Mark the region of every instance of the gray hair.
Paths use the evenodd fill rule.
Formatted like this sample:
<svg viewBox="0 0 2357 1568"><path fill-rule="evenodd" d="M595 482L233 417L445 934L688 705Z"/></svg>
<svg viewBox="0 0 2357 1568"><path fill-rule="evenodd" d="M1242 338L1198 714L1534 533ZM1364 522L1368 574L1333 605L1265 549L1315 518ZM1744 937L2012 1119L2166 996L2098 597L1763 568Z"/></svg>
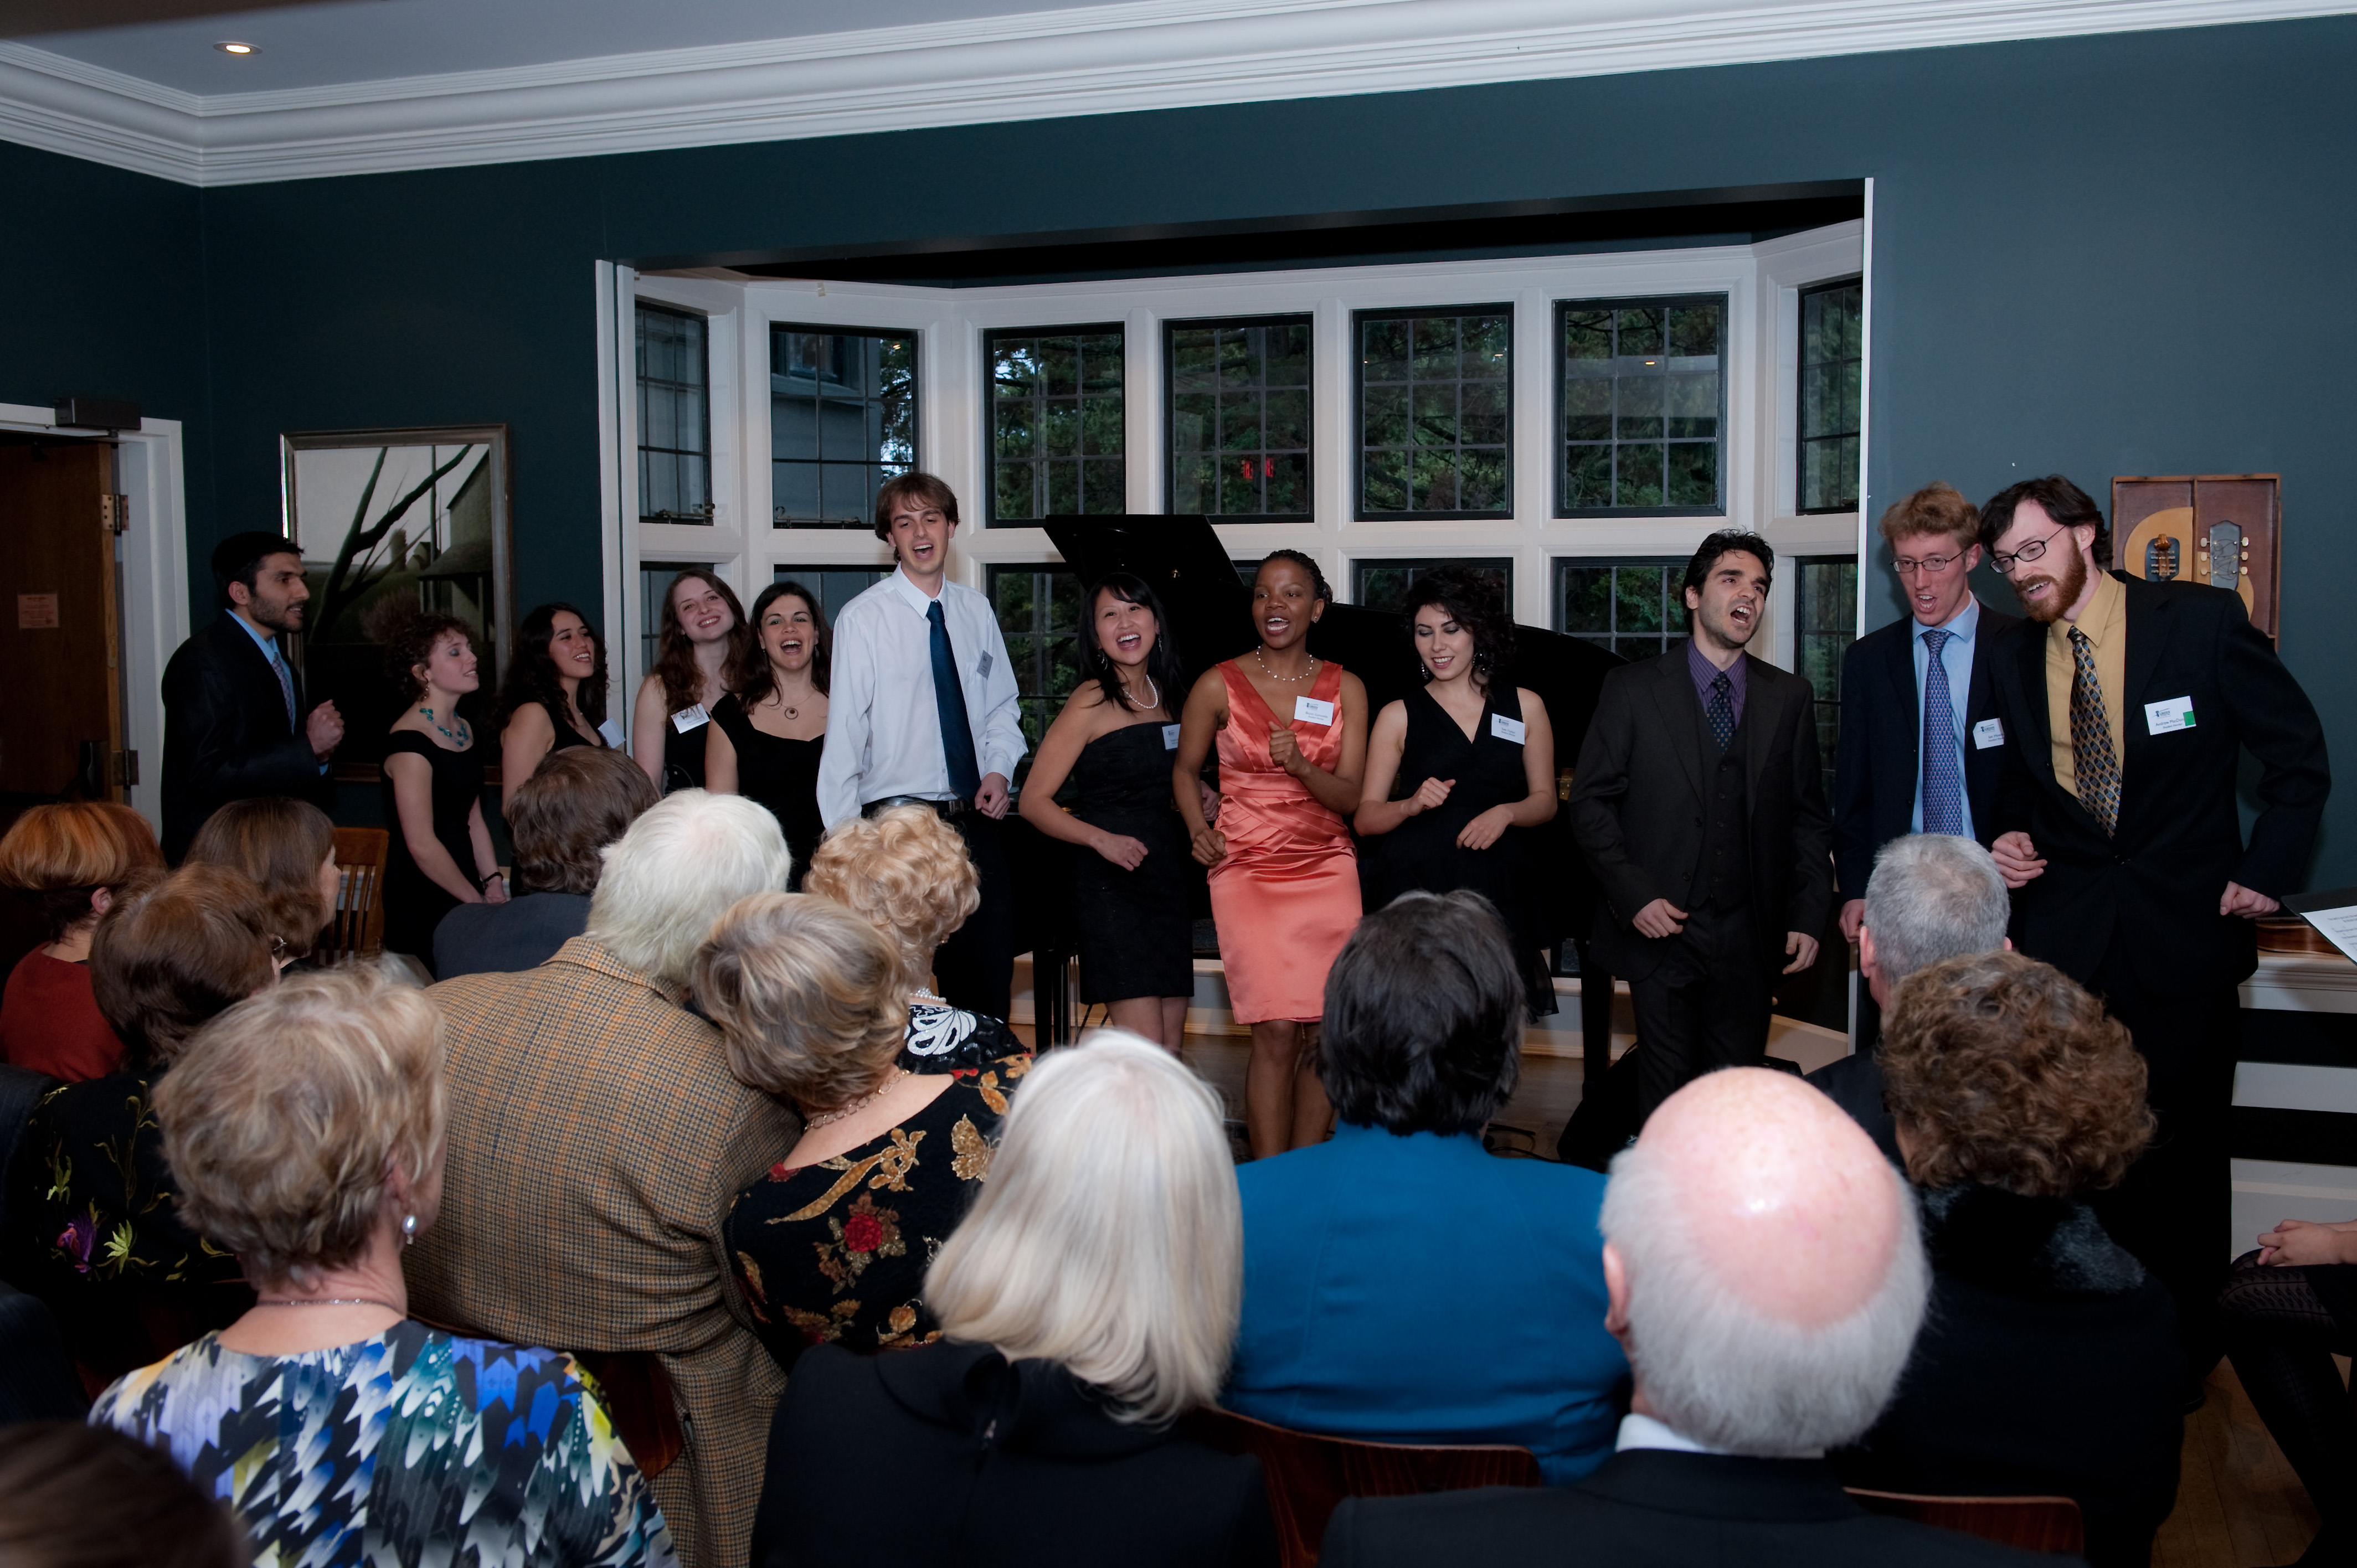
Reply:
<svg viewBox="0 0 2357 1568"><path fill-rule="evenodd" d="M1053 1361L1102 1393L1117 1420L1160 1426L1218 1395L1239 1324L1242 1287L1241 1204L1218 1096L1168 1051L1124 1030L1100 1030L1080 1047L1045 1055L1021 1081L979 1198L928 1270L922 1294L950 1339L989 1345L1007 1359Z"/></svg>
<svg viewBox="0 0 2357 1568"><path fill-rule="evenodd" d="M1803 1327L1765 1315L1740 1298L1692 1235L1674 1176L1657 1151L1639 1144L1614 1158L1598 1224L1628 1272L1628 1349L1635 1375L1658 1418L1693 1441L1720 1451L1759 1457L1807 1457L1852 1441L1873 1425L1896 1390L1924 1313L1930 1281L1913 1198L1902 1174L1885 1165L1882 1175L1893 1183L1900 1219L1891 1264L1874 1295L1848 1316L1818 1327Z"/></svg>
<svg viewBox="0 0 2357 1568"><path fill-rule="evenodd" d="M757 892L785 889L792 862L776 819L766 808L743 796L680 790L647 810L617 842L606 847L585 934L626 967L682 988L689 984L697 951L715 921L738 900Z"/></svg>
<svg viewBox="0 0 2357 1568"><path fill-rule="evenodd" d="M1877 967L1886 983L1893 986L1914 972L1951 958L1979 955L1998 950L2005 940L2010 911L2009 894L1991 853L1972 840L1953 834L1918 833L1892 840L1878 854L1865 897L1864 923L1874 938Z"/></svg>

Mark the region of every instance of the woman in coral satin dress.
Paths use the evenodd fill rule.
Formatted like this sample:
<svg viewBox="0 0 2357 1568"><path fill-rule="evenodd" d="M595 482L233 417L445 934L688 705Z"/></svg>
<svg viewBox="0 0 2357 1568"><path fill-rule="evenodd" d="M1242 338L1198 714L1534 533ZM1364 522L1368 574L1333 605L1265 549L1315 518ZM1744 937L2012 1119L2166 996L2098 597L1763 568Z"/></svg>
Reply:
<svg viewBox="0 0 2357 1568"><path fill-rule="evenodd" d="M1253 619L1261 645L1241 659L1222 663L1200 677L1186 703L1175 767L1176 802L1191 835L1194 857L1210 868L1210 891L1233 1015L1253 1028L1247 1082L1247 1121L1253 1155L1260 1158L1323 1139L1331 1111L1311 1060L1328 972L1362 913L1357 865L1346 818L1358 803L1368 732L1364 686L1339 665L1308 654L1307 634L1331 598L1321 572L1309 556L1279 550L1262 562L1253 589ZM1206 822L1194 782L1216 737L1222 794L1216 827Z"/></svg>

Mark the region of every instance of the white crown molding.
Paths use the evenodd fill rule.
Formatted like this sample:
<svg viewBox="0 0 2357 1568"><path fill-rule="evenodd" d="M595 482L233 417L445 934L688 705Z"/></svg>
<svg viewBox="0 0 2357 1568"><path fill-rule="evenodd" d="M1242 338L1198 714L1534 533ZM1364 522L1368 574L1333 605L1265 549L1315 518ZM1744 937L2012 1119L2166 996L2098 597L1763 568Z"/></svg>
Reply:
<svg viewBox="0 0 2357 1568"><path fill-rule="evenodd" d="M305 89L198 97L13 42L0 42L0 138L195 185L211 186L1067 116L1654 70L1999 41L2298 18L2357 11L2357 0L1860 0L1747 5L1740 0L1582 0L1572 18L1565 0L1130 0L1129 4Z"/></svg>

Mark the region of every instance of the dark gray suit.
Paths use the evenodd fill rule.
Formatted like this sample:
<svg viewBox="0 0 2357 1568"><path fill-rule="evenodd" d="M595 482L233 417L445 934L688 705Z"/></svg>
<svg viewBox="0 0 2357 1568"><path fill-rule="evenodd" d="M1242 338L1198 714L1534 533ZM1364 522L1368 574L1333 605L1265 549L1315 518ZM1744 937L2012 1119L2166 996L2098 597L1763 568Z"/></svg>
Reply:
<svg viewBox="0 0 2357 1568"><path fill-rule="evenodd" d="M1786 934L1822 932L1830 908L1832 875L1812 690L1807 681L1744 654L1746 706L1727 754L1706 756L1709 742L1684 643L1664 655L1609 672L1580 751L1569 808L1572 831L1603 889L1592 945L1610 971L1630 980L1641 1037L1640 1112L1645 1114L1689 1079L1720 1066L1756 1064L1765 1054L1770 988L1785 962ZM1703 854L1714 813L1731 807L1745 864L1716 877ZM1683 934L1664 939L1646 938L1630 923L1647 904L1662 897L1690 912ZM1722 765L1739 760L1740 798L1727 801L1717 792L1731 782Z"/></svg>

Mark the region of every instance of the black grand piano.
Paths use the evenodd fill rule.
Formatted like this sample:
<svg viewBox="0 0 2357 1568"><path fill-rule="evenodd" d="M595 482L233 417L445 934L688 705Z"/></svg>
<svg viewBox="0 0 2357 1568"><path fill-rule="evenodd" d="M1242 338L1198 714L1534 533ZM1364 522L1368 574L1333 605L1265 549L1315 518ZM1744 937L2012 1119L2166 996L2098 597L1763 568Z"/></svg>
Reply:
<svg viewBox="0 0 2357 1568"><path fill-rule="evenodd" d="M1165 603L1189 682L1204 670L1255 647L1246 582L1206 518L1181 514L1049 518L1046 532L1084 585L1116 571L1130 572L1153 585ZM1010 812L1008 851L1016 894L1016 951L1032 950L1040 1044L1065 1044L1074 1033L1062 979L1075 949L1070 886L1071 847L1048 838ZM1502 677L1540 694L1555 727L1558 793L1567 793L1572 766L1598 702L1605 674L1625 660L1605 649L1555 631L1517 624L1515 661ZM1334 603L1311 631L1310 650L1357 674L1365 685L1372 713L1405 695L1422 682L1411 642L1398 614ZM1565 814L1529 835L1538 860L1545 929L1558 942L1584 942L1597 898L1596 886L1572 840ZM1584 1037L1609 1037L1610 986L1582 985ZM1209 898L1198 875L1197 917L1209 917Z"/></svg>

